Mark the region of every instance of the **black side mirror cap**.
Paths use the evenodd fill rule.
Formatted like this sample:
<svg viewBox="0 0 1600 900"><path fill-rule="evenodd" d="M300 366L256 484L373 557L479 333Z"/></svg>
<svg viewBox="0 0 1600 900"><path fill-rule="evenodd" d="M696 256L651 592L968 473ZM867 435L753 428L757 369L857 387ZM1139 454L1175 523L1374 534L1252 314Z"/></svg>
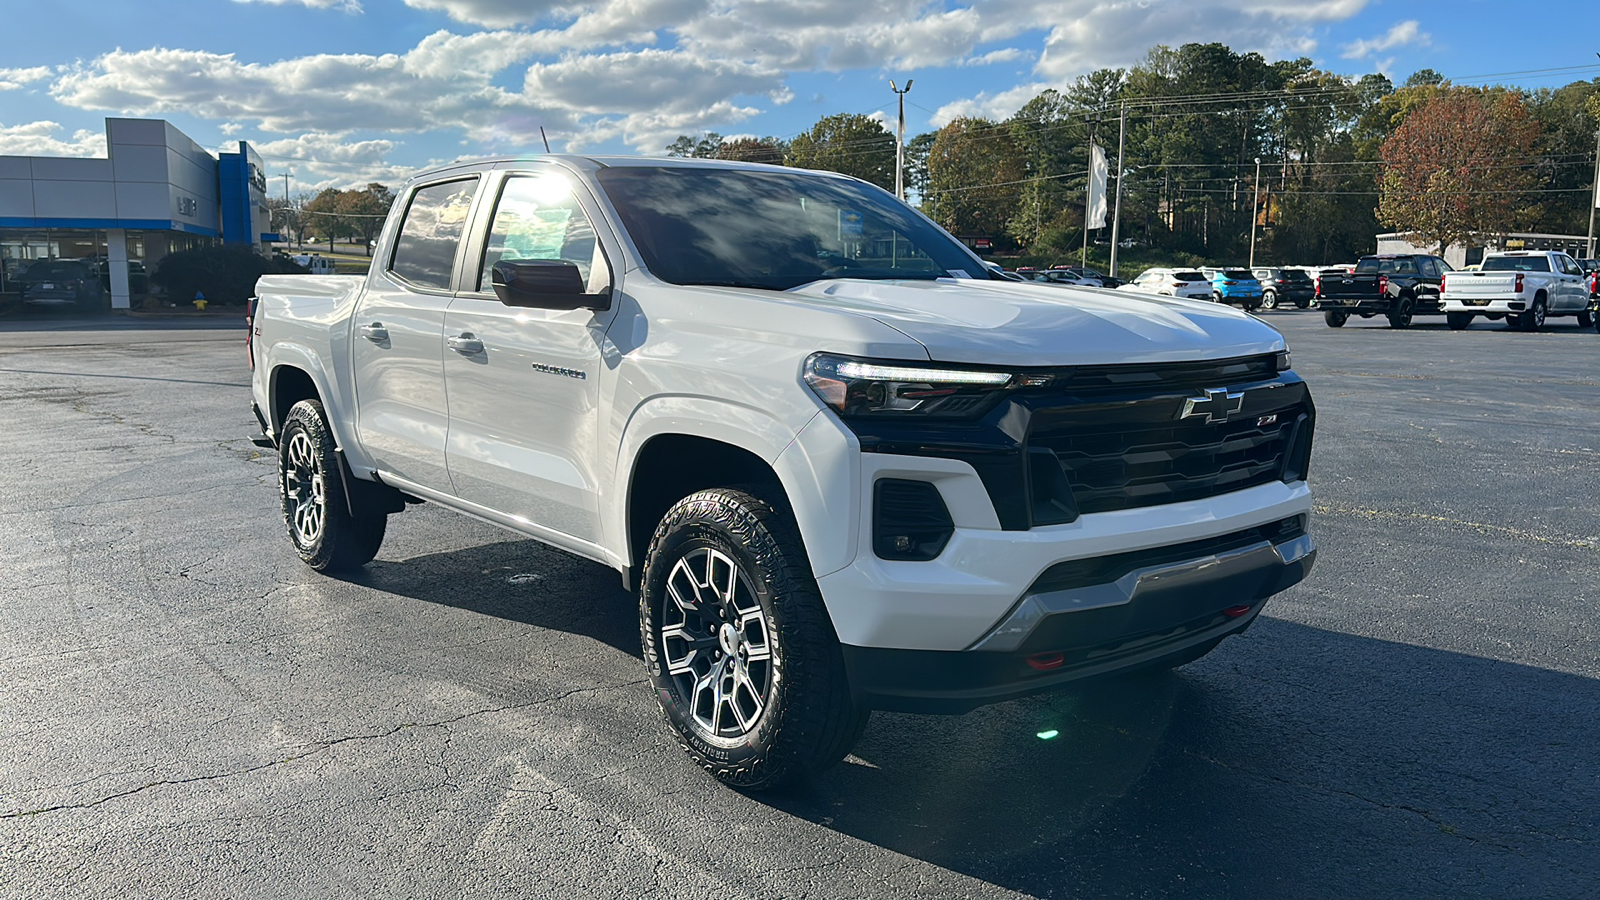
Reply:
<svg viewBox="0 0 1600 900"><path fill-rule="evenodd" d="M501 303L513 307L570 310L583 308L601 310L609 308L611 300L610 289L594 294L585 293L586 284L577 266L571 262L556 260L504 260L494 264L491 271L491 287Z"/></svg>

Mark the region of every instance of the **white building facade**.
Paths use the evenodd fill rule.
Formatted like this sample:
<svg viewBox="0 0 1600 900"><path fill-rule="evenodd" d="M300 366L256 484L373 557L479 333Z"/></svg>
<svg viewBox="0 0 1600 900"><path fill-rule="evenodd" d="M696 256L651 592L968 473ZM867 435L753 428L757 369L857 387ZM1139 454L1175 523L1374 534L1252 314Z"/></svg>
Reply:
<svg viewBox="0 0 1600 900"><path fill-rule="evenodd" d="M134 299L150 291L148 274L167 253L221 242L250 244L260 251L276 236L269 233L265 175L259 156L242 141L238 152L216 157L164 120L107 118L107 158L72 158L0 156L0 277L13 283L0 283L0 290L11 290L24 281L27 265L42 259L81 259L97 265L111 308L129 308Z"/></svg>

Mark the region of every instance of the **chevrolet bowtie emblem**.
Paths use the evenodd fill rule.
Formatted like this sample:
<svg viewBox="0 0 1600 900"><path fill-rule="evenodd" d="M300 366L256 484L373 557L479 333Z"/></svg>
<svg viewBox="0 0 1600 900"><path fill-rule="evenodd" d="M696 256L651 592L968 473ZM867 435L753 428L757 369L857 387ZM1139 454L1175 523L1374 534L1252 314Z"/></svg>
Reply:
<svg viewBox="0 0 1600 900"><path fill-rule="evenodd" d="M1187 419L1193 417L1204 417L1205 424L1227 422L1230 416L1239 412L1243 404L1244 393L1230 393L1225 389L1205 389L1205 396L1186 398L1178 419Z"/></svg>

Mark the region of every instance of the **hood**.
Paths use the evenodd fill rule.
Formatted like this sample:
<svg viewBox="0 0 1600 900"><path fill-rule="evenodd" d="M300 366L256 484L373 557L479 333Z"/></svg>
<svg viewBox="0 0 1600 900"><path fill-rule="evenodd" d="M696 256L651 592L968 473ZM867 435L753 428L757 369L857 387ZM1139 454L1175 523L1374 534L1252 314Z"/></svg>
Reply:
<svg viewBox="0 0 1600 900"><path fill-rule="evenodd" d="M1222 304L1125 291L985 280L943 279L936 281L835 280L810 283L787 292L817 304L870 317L925 345L932 361L992 365L1039 366L1083 365L1216 359L1272 352L1285 348L1281 334L1257 318Z"/></svg>

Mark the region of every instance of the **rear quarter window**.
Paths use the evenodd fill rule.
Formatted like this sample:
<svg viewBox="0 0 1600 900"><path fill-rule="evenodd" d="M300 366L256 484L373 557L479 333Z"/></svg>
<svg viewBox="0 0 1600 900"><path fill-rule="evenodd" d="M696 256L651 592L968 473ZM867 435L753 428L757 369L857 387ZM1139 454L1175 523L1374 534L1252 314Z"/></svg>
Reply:
<svg viewBox="0 0 1600 900"><path fill-rule="evenodd" d="M453 267L477 185L477 177L421 187L413 194L397 237L389 271L409 284L419 287L446 290L450 289Z"/></svg>

